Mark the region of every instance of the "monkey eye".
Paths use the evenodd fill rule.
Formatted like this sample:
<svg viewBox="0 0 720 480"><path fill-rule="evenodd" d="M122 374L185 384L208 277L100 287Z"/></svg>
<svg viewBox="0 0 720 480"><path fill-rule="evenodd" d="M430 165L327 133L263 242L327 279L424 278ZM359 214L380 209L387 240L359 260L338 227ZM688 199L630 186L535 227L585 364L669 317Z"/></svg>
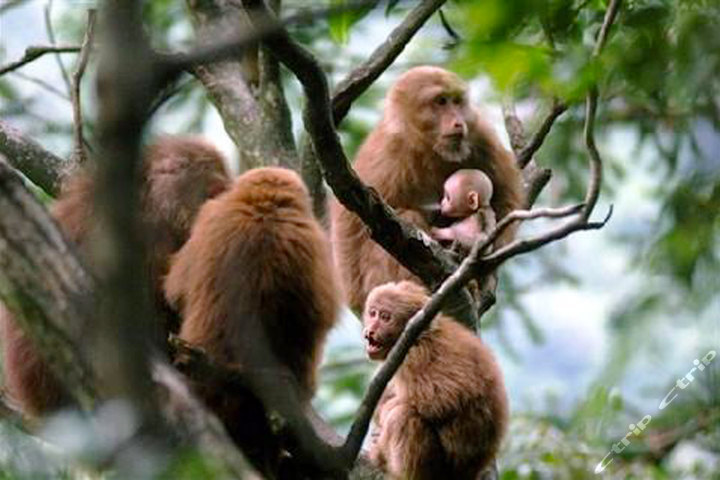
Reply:
<svg viewBox="0 0 720 480"><path fill-rule="evenodd" d="M373 308L370 308L368 311L368 315L372 318L377 316L377 309Z"/></svg>
<svg viewBox="0 0 720 480"><path fill-rule="evenodd" d="M380 319L383 321L388 321L391 319L391 315L390 312L385 311L381 311L379 314Z"/></svg>
<svg viewBox="0 0 720 480"><path fill-rule="evenodd" d="M459 96L453 99L453 103L456 105L462 105L464 102L464 98Z"/></svg>
<svg viewBox="0 0 720 480"><path fill-rule="evenodd" d="M443 106L447 104L448 102L448 97L444 95L441 95L435 98L435 103L440 106Z"/></svg>

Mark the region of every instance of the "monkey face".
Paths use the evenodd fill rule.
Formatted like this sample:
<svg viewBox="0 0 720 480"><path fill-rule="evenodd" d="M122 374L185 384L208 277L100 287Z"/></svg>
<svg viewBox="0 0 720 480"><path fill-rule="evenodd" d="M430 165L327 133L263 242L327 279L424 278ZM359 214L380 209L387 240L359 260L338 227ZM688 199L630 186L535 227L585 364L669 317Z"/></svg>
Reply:
<svg viewBox="0 0 720 480"><path fill-rule="evenodd" d="M363 333L366 343L366 352L371 360L384 360L392 347L398 339L410 318L425 304L428 298L425 288L411 281L391 282L376 287L370 292L366 301L363 317L364 328Z"/></svg>
<svg viewBox="0 0 720 480"><path fill-rule="evenodd" d="M470 144L468 140L468 123L470 111L463 91L454 91L445 89L433 96L431 107L436 123L435 129L436 133L433 149L442 159L449 162L458 163L467 159L470 155Z"/></svg>
<svg viewBox="0 0 720 480"><path fill-rule="evenodd" d="M412 69L401 77L391 91L389 101L393 118L398 117L399 123L410 126L410 130L422 142L427 144L442 160L455 163L462 162L469 158L471 149L468 133L470 125L474 118L474 112L467 99L467 88L464 83L457 75L436 67L425 66Z"/></svg>
<svg viewBox="0 0 720 480"><path fill-rule="evenodd" d="M363 333L366 343L366 352L369 358L373 360L384 360L402 331L403 323L390 309L385 306L369 304L364 314L364 328Z"/></svg>

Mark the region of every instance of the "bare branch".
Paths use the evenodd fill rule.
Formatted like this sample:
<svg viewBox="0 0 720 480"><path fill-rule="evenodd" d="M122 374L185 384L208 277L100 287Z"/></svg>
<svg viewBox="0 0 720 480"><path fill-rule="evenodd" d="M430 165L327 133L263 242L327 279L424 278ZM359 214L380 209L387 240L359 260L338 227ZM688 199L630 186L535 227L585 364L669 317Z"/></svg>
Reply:
<svg viewBox="0 0 720 480"><path fill-rule="evenodd" d="M387 38L369 57L363 64L355 69L343 80L337 86L332 95L332 108L334 124L338 126L347 114L352 104L395 60L402 52L406 46L417 32L436 11L444 4L447 0L424 0L417 5L406 17L401 24L394 29Z"/></svg>
<svg viewBox="0 0 720 480"><path fill-rule="evenodd" d="M28 0L7 0L1 5L0 6L0 15L4 14L10 10L28 2Z"/></svg>
<svg viewBox="0 0 720 480"><path fill-rule="evenodd" d="M620 0L612 0L606 12L603 23L601 27L595 47L593 51L593 56L596 57L600 55L607 41L610 29L612 26L619 11L622 1Z"/></svg>
<svg viewBox="0 0 720 480"><path fill-rule="evenodd" d="M164 83L159 79L154 57L142 28L141 7L139 0L106 0L103 5L101 22L103 26L97 77L98 105L98 152L94 182L93 229L90 239L93 243L92 262L98 274L98 310L93 328L93 364L107 397L125 399L133 408L143 429L143 436L151 437L155 445L166 445L170 439L151 392L154 387L149 374L150 358L154 336L151 329L154 323L149 295L146 291L147 280L145 243L139 215L140 207L140 141L149 106Z"/></svg>
<svg viewBox="0 0 720 480"><path fill-rule="evenodd" d="M51 13L53 5L53 0L49 0L44 9L44 20L47 34L51 44L54 45L57 43L55 37L51 19ZM56 53L54 57L57 63L68 92L71 92L72 88L69 75L66 68L59 55Z"/></svg>
<svg viewBox="0 0 720 480"><path fill-rule="evenodd" d="M46 192L53 196L58 193L62 179L69 169L72 163L59 157L48 151L34 141L24 137L19 131L0 119L0 152L6 156L8 162Z"/></svg>
<svg viewBox="0 0 720 480"><path fill-rule="evenodd" d="M92 317L94 282L65 240L59 229L46 210L26 187L13 168L0 159L0 267L0 297L8 309L14 314L15 320L32 340L71 394L82 408L89 410L93 408L97 395L92 371L73 340L78 338Z"/></svg>
<svg viewBox="0 0 720 480"><path fill-rule="evenodd" d="M81 164L85 162L87 158L84 142L83 127L83 122L80 92L81 80L87 66L94 35L94 31L96 20L96 9L88 9L87 27L78 62L77 67L72 77L72 97L74 128L74 158L76 162Z"/></svg>
<svg viewBox="0 0 720 480"><path fill-rule="evenodd" d="M515 110L515 104L511 101L504 101L502 107L503 115L505 127L509 137L512 149L517 158L520 152L526 144L525 131L522 123L519 119Z"/></svg>
<svg viewBox="0 0 720 480"><path fill-rule="evenodd" d="M527 165L537 151L542 145L544 141L551 129L555 121L561 114L567 110L567 106L556 99L553 102L551 110L546 116L538 130L533 136L528 143L517 155L517 164L522 170Z"/></svg>
<svg viewBox="0 0 720 480"><path fill-rule="evenodd" d="M26 48L23 58L0 67L0 75L1 75L20 68L25 65L49 53L76 53L80 51L81 47L77 46L31 46Z"/></svg>
<svg viewBox="0 0 720 480"><path fill-rule="evenodd" d="M528 174L526 177L526 208L530 208L535 202L540 194L552 177L552 170L545 168L540 168L534 167L534 162L531 162L534 168ZM525 171L527 173L527 167Z"/></svg>

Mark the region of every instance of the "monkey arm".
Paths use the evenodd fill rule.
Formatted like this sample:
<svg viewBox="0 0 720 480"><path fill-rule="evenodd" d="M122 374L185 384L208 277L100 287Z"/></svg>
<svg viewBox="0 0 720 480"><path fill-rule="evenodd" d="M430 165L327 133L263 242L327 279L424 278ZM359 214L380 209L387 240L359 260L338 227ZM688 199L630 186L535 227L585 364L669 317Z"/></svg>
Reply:
<svg viewBox="0 0 720 480"><path fill-rule="evenodd" d="M263 404L268 415L279 417L292 441L291 453L304 465L312 465L326 472L337 472L347 468L350 461L342 457L341 450L326 443L322 440L307 417L301 390L295 377L289 368L279 361L271 348L271 344L261 319L250 319L251 313L246 318L243 335L254 340L245 343L245 348L238 360L247 367L243 369L245 378L251 390Z"/></svg>

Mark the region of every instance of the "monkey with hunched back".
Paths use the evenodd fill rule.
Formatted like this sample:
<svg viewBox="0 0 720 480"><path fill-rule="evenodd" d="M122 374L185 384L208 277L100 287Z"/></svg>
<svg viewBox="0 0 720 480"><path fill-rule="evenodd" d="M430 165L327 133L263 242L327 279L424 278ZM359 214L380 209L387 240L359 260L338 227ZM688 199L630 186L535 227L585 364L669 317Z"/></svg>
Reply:
<svg viewBox="0 0 720 480"><path fill-rule="evenodd" d="M475 480L495 459L508 424L509 408L502 373L489 348L468 329L450 317L440 314L426 329L411 348L389 385L376 411L370 459L393 479L428 480L442 478ZM377 286L368 296L363 315L367 355L373 360L383 361L403 331L410 318L428 302L429 298L425 288L412 282L404 281Z"/></svg>

